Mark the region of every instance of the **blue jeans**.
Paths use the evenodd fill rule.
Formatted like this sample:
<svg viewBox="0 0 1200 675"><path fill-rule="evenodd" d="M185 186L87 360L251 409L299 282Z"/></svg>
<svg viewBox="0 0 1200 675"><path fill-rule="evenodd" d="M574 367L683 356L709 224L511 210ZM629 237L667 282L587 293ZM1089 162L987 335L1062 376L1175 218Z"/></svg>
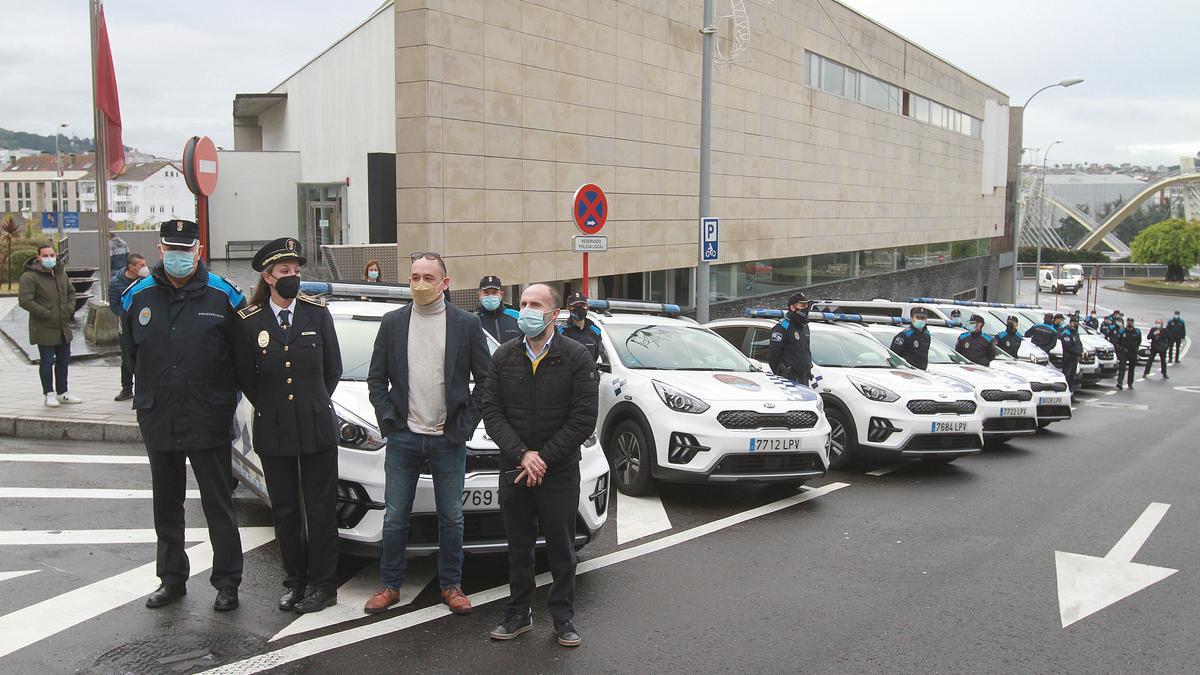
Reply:
<svg viewBox="0 0 1200 675"><path fill-rule="evenodd" d="M399 590L404 578L410 518L419 477L427 461L432 476L439 529L438 565L440 588L445 589L460 586L463 560L463 522L462 495L465 477L466 445L449 443L441 436L422 435L403 429L388 435L385 465L385 510L383 530L383 547L380 564L381 585Z"/></svg>
<svg viewBox="0 0 1200 675"><path fill-rule="evenodd" d="M38 345L39 355L39 373L43 390L43 395L51 393L63 394L68 391L67 376L71 353L69 341L61 344L48 346L44 345Z"/></svg>

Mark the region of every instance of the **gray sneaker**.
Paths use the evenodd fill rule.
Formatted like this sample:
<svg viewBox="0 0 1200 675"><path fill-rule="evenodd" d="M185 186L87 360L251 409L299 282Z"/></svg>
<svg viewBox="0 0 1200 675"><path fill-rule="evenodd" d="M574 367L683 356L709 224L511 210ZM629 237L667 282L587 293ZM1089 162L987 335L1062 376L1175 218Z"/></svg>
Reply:
<svg viewBox="0 0 1200 675"><path fill-rule="evenodd" d="M489 632L490 637L495 640L510 640L530 630L533 626L531 610L527 610L523 615L519 613L511 612L507 613L503 621Z"/></svg>
<svg viewBox="0 0 1200 675"><path fill-rule="evenodd" d="M575 647L581 645L581 637L577 631L572 621L565 621L563 622L555 622L554 627L555 634L560 645L570 647Z"/></svg>

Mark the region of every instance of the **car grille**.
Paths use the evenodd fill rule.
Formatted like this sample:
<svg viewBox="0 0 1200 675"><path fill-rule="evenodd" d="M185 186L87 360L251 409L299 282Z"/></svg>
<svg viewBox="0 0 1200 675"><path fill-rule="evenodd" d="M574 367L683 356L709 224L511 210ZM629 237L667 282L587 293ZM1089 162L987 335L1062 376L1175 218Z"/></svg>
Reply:
<svg viewBox="0 0 1200 675"><path fill-rule="evenodd" d="M505 542L506 538L502 517L500 511L465 511L464 515L464 543ZM438 519L435 513L412 514L409 523L408 544L413 545L436 545L438 541ZM585 523L577 516L576 531L585 533L588 531ZM543 536L543 531L539 522L537 537Z"/></svg>
<svg viewBox="0 0 1200 675"><path fill-rule="evenodd" d="M1099 359L1108 360L1115 358L1115 353L1113 349L1109 348L1100 348L1094 351Z"/></svg>
<svg viewBox="0 0 1200 675"><path fill-rule="evenodd" d="M981 397L986 401L992 402L1007 401L1017 401L1026 402L1032 400L1032 392L1028 390L1009 391L988 389L981 392Z"/></svg>
<svg viewBox="0 0 1200 675"><path fill-rule="evenodd" d="M741 455L730 455L723 458L712 472L713 474L732 475L787 473L795 473L809 471L823 471L824 467L818 455L811 453L756 453Z"/></svg>
<svg viewBox="0 0 1200 675"><path fill-rule="evenodd" d="M1036 410L1038 418L1062 418L1066 419L1071 417L1071 408L1067 405L1038 405Z"/></svg>
<svg viewBox="0 0 1200 675"><path fill-rule="evenodd" d="M1032 382L1031 385L1032 391L1039 392L1065 392L1067 388L1066 383L1059 382L1053 383Z"/></svg>
<svg viewBox="0 0 1200 675"><path fill-rule="evenodd" d="M962 415L974 413L977 405L972 401L938 401L921 399L909 401L906 406L910 412L920 415L947 414L957 414Z"/></svg>
<svg viewBox="0 0 1200 675"><path fill-rule="evenodd" d="M1086 353L1080 359L1079 363L1089 365L1093 364L1097 361L1094 353Z"/></svg>
<svg viewBox="0 0 1200 675"><path fill-rule="evenodd" d="M777 413L762 413L745 410L728 410L717 414L717 420L722 426L728 429L748 429L771 428L802 429L812 428L817 424L818 418L817 413L810 411L789 411Z"/></svg>
<svg viewBox="0 0 1200 675"><path fill-rule="evenodd" d="M982 447L979 436L975 434L921 434L912 436L902 450L906 451L925 450L963 450L978 449Z"/></svg>
<svg viewBox="0 0 1200 675"><path fill-rule="evenodd" d="M1036 420L1032 417L1000 417L984 419L983 428L984 432L1011 432L1036 430Z"/></svg>
<svg viewBox="0 0 1200 675"><path fill-rule="evenodd" d="M498 450L480 450L468 449L465 464L466 473L479 472L499 472L499 460L500 454ZM427 460L422 462L421 470L421 474L427 476L432 475Z"/></svg>

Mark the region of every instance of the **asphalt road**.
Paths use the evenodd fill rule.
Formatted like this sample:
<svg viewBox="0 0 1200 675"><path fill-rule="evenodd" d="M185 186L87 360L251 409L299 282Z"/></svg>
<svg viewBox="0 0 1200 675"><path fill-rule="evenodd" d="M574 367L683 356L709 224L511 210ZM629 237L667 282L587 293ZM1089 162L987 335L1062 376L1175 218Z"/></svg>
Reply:
<svg viewBox="0 0 1200 675"><path fill-rule="evenodd" d="M488 641L487 632L500 617L506 572L503 557L469 557L464 572L465 589L477 598L476 612L467 618L444 615L426 561L414 565L415 597L411 604L380 617L364 617L347 604L339 622L270 641L297 618L275 610L281 576L267 510L240 490L238 516L248 550L240 610L215 614L203 555L193 556L194 575L183 603L153 612L127 590L129 579L153 579L153 531L136 542L111 541L115 531L151 529L150 500L131 495L55 492L64 489L148 490L147 465L98 463L94 456L140 457L140 446L0 440L0 651L0 672L187 672L230 663L229 673L275 666L279 672L471 671L672 672L682 671L831 672L1196 671L1195 628L1200 622L1200 548L1193 525L1200 517L1194 485L1200 466L1194 440L1200 433L1200 360L1189 356L1167 382L1153 376L1128 393L1101 386L1082 394L1074 420L949 465L909 465L836 472L799 493L753 488L663 487L657 500L636 502L617 499L601 537L582 551L576 617L585 644L573 651L554 644L542 589L535 600L535 630L508 644ZM1179 571L1063 627L1055 551L1111 559L1099 565L1151 575L1155 566ZM339 572L352 583L371 584L374 561L346 556ZM1102 293L1100 299L1132 314L1145 297ZM1085 603L1100 596L1096 575L1083 574L1078 595ZM35 463L16 453L91 455ZM1165 307L1200 317L1200 305L1168 300ZM188 500L188 527L204 527L198 503ZM46 497L10 489L42 488Z"/></svg>

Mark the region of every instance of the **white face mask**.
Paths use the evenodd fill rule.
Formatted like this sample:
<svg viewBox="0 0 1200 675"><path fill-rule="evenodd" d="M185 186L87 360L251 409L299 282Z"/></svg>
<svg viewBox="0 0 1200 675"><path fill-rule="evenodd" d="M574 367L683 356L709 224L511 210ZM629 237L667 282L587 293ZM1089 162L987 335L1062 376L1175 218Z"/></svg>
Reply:
<svg viewBox="0 0 1200 675"><path fill-rule="evenodd" d="M137 270L137 275L142 278L148 277L150 274L150 270L148 266L143 266Z"/></svg>

